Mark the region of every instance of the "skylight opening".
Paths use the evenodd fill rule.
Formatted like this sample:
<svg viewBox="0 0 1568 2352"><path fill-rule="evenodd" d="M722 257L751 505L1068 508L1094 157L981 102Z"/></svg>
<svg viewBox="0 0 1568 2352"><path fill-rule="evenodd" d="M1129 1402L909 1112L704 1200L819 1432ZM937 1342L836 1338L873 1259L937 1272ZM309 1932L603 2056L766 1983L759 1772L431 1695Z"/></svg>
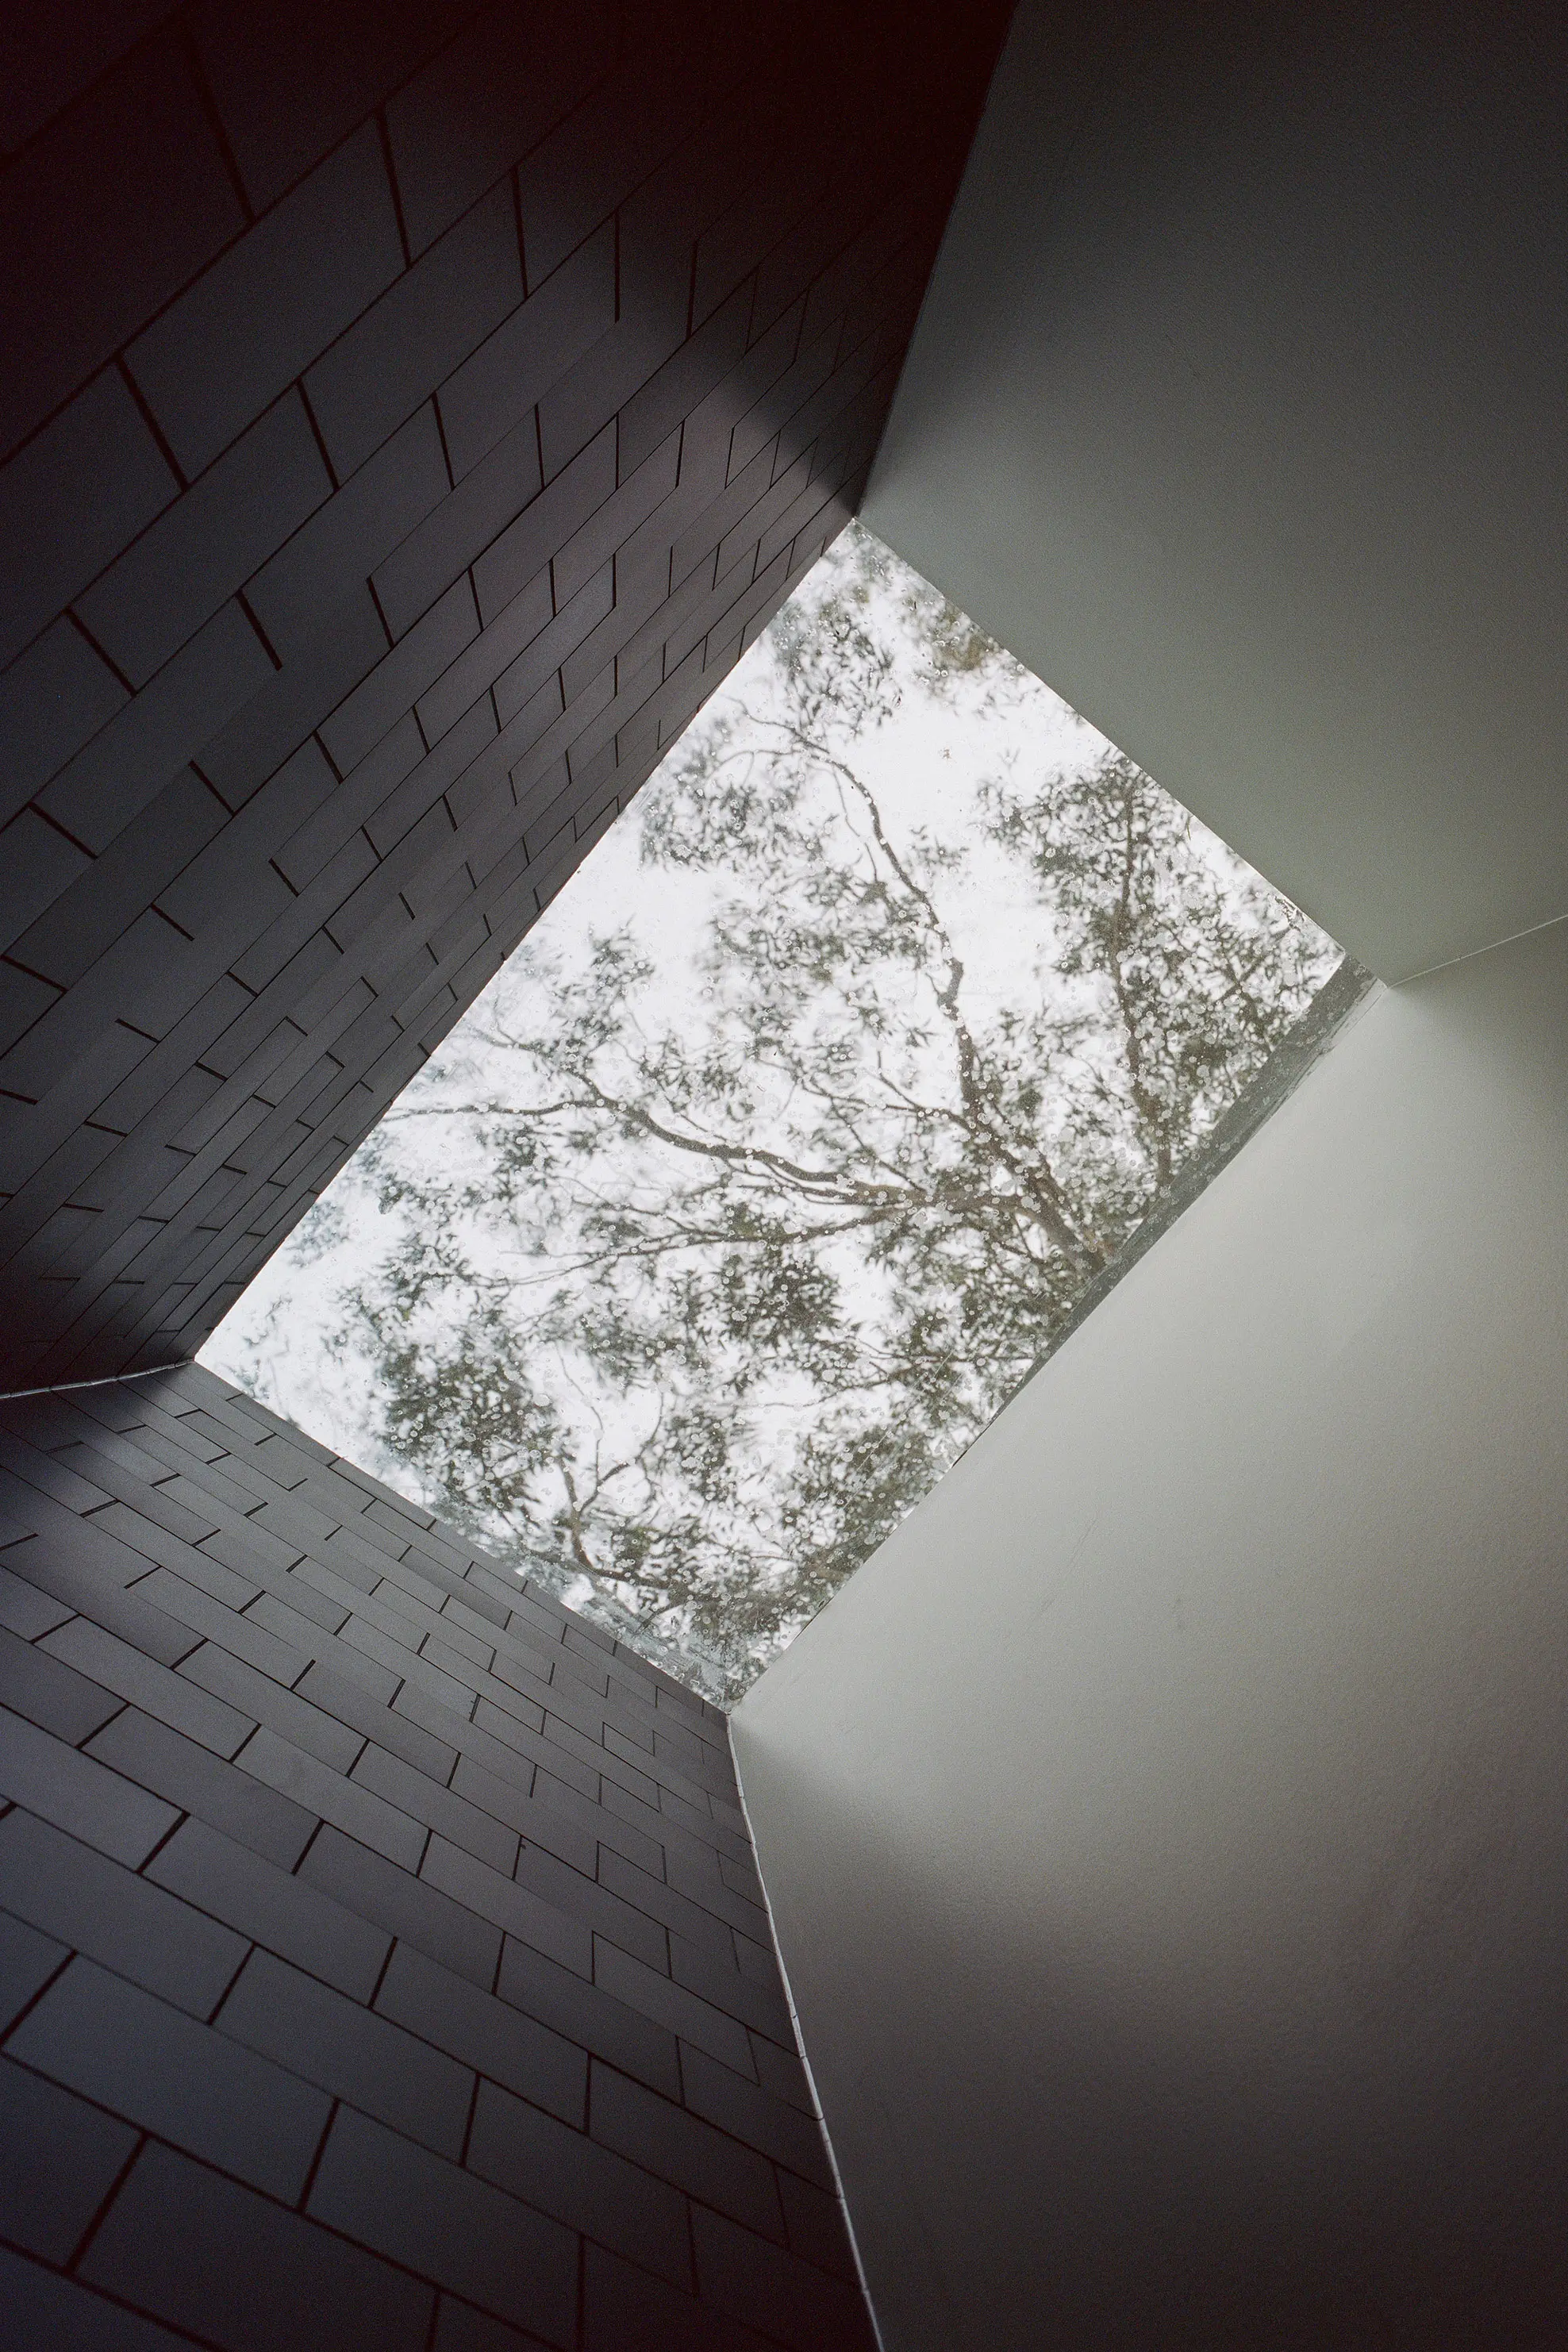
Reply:
<svg viewBox="0 0 1568 2352"><path fill-rule="evenodd" d="M201 1359L716 1697L735 1697L952 1465L1092 1297L1342 961L1340 949L1151 780L858 525L849 526L548 908L532 932L226 1318Z"/></svg>

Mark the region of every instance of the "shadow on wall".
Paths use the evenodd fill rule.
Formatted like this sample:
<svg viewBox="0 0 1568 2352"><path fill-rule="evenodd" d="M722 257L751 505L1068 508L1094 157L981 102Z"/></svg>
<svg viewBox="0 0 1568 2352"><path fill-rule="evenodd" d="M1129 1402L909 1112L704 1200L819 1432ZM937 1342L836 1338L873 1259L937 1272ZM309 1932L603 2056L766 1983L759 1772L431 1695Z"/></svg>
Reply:
<svg viewBox="0 0 1568 2352"><path fill-rule="evenodd" d="M1568 2169L1568 1824L1563 1807L1564 1374L1568 1370L1568 1059L1563 1045L1568 925L1365 1003L1303 1085L741 1705L732 1729L781 1943L889 2352L1005 2345L1237 2352L1548 2346L1559 2340L1568 2286L1561 2213Z"/></svg>

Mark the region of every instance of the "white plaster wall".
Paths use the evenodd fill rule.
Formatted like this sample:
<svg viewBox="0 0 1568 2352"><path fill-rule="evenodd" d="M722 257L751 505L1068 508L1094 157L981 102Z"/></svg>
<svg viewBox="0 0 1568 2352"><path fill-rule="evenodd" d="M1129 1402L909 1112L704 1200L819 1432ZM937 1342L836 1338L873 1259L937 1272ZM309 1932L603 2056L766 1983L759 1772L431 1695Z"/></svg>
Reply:
<svg viewBox="0 0 1568 2352"><path fill-rule="evenodd" d="M1372 999L1297 1092L743 1701L733 1737L787 1968L889 2352L994 2352L1032 2347L1352 2347L1560 2344L1568 2329L1568 924Z"/></svg>
<svg viewBox="0 0 1568 2352"><path fill-rule="evenodd" d="M1182 0L1022 0L930 287L863 509L868 523L1386 980L1400 980L1568 912L1568 12L1531 1L1194 5Z"/></svg>

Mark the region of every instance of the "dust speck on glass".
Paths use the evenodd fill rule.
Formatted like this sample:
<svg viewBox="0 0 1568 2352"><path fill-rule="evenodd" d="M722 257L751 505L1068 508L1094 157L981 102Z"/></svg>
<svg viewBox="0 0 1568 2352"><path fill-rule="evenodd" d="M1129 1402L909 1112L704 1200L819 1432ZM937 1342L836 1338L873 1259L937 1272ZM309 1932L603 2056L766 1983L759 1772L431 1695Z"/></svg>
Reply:
<svg viewBox="0 0 1568 2352"><path fill-rule="evenodd" d="M1336 946L1138 769L863 529L847 530L203 1350L204 1360L716 1697L733 1697L912 1507L995 1412L1342 961Z"/></svg>

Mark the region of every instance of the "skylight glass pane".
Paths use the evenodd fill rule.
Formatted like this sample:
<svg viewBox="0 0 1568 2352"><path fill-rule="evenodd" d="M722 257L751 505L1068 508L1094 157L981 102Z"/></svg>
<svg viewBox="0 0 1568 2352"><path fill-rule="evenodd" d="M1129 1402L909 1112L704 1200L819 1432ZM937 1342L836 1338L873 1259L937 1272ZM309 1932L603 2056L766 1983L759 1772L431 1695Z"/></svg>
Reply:
<svg viewBox="0 0 1568 2352"><path fill-rule="evenodd" d="M920 1499L1040 1359L1342 961L1338 948L1155 784L864 530L845 532L204 1350L204 1360L715 1695L733 1696Z"/></svg>

